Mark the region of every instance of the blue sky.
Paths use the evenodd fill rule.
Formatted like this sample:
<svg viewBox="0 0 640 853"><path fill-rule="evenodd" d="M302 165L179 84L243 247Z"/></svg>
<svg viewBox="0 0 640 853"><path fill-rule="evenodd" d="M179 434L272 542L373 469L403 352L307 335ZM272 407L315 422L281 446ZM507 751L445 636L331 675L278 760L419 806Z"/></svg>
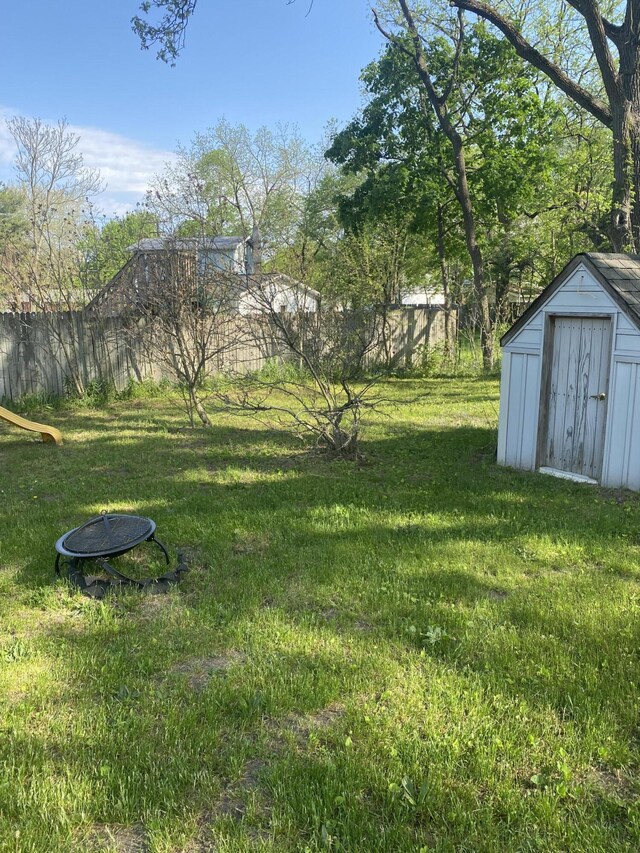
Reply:
<svg viewBox="0 0 640 853"><path fill-rule="evenodd" d="M120 212L135 205L152 175L160 171L179 142L185 143L224 116L230 123L244 123L252 128L284 122L296 125L309 143L317 142L330 118L345 123L357 110L361 102L359 75L362 68L379 54L382 40L373 26L368 0L314 0L311 10L307 0L200 0L187 34L186 48L173 69L158 61L152 51L142 51L129 23L138 8L139 0L25 0L3 4L2 19L4 36L0 59L0 180L11 180L14 151L4 123L10 115L37 116L49 122L64 118L79 136L86 164L99 168L108 185L99 203L109 212Z"/></svg>

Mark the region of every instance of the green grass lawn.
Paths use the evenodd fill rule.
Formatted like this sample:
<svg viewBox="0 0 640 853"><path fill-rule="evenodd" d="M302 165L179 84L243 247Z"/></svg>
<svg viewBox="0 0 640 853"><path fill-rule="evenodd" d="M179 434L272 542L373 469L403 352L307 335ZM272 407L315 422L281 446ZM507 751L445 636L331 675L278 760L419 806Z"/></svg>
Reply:
<svg viewBox="0 0 640 853"><path fill-rule="evenodd" d="M356 851L611 851L640 849L639 709L640 505L636 497L495 466L498 383L492 379L390 381L384 393L398 401L367 426L361 464L327 460L250 421L219 420L211 431L184 429L184 418L171 397L128 399L93 408L42 409L33 414L64 431L64 447L47 446L25 432L0 424L0 728L0 851L298 851L328 849ZM96 603L53 579L54 543L62 533L103 509L149 515L168 547L188 550L193 571L166 597L127 592ZM153 569L162 565L152 546L140 547Z"/></svg>

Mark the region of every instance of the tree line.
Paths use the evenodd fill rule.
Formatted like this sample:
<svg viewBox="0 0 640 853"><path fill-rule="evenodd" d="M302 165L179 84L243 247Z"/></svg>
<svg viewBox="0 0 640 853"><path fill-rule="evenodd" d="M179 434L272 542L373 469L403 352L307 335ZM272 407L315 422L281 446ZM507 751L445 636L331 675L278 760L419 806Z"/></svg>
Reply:
<svg viewBox="0 0 640 853"><path fill-rule="evenodd" d="M100 181L83 167L76 139L62 122L51 128L36 120L16 119L9 123L18 151L15 182L0 189L0 286L5 304L25 293L33 306L71 307L105 284L128 261L130 247L143 237L249 236L257 224L263 237L265 270L285 273L339 304L356 308L397 303L410 291L436 290L444 294L445 305L464 304L478 324L485 367L491 367L495 357L496 326L512 304L524 304L578 251L634 250L640 229L638 207L633 48L638 19L632 0L609 11L619 25L604 17L596 0L501 6L468 0L441 4L388 0L374 10L375 23L385 39L384 50L361 72L365 98L361 110L344 127L328 126L325 139L313 146L290 125L252 130L222 120L177 151L176 160L154 179L141 206L124 216L100 221L91 203ZM197 5L192 0L146 2L133 23L144 46L156 45L161 59L175 63L184 43L185 28Z"/></svg>

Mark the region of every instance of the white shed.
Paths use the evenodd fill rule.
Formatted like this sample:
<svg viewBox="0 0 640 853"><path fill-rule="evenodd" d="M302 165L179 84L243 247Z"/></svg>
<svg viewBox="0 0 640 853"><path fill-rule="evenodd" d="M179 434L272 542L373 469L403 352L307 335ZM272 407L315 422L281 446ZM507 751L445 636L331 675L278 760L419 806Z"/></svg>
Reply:
<svg viewBox="0 0 640 853"><path fill-rule="evenodd" d="M503 354L498 441L498 463L516 468L534 470L610 486L640 490L640 255L587 253L577 255L540 295L501 339Z"/></svg>

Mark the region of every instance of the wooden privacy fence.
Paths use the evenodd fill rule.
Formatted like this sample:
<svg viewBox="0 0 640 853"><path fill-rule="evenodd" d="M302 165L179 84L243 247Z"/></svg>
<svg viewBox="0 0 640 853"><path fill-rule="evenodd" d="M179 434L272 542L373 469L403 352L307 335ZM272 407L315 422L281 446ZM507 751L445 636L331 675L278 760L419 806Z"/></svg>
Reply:
<svg viewBox="0 0 640 853"><path fill-rule="evenodd" d="M74 312L35 314L0 313L0 400L16 400L23 396L40 394L63 395L77 387L76 377L84 387L95 381L106 382L121 391L132 380L173 378L166 365L151 354L143 327L135 322L128 325L119 317L98 317L87 312ZM443 309L406 306L387 310L380 336L365 362L369 365L384 363L391 367L410 367L421 348L441 345L445 339L445 313ZM274 341L253 339L245 334L239 334L233 346L226 348L223 355L211 362L213 371L241 372L260 369L270 357L285 357ZM450 323L455 333L455 312ZM234 323L249 322L240 317Z"/></svg>

